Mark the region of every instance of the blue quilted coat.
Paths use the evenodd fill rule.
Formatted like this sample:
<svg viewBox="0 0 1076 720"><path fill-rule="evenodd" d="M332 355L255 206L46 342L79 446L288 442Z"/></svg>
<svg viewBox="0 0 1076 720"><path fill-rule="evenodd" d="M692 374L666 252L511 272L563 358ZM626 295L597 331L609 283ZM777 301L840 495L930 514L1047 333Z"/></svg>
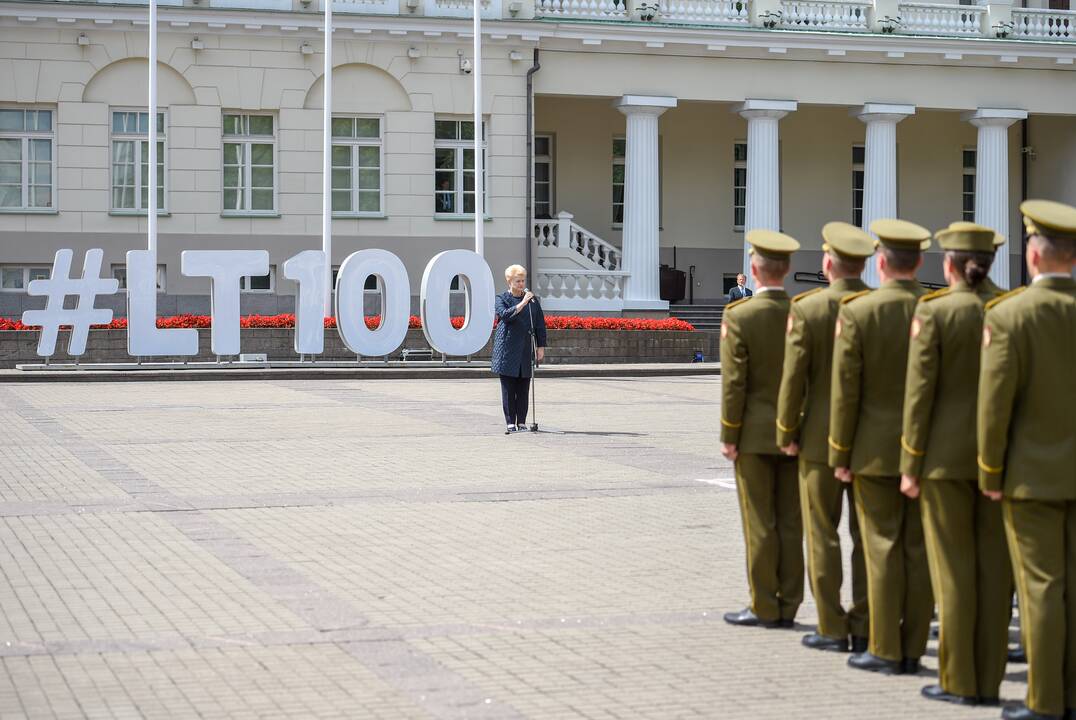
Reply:
<svg viewBox="0 0 1076 720"><path fill-rule="evenodd" d="M521 299L516 297L508 290L496 296L495 311L499 319L495 334L491 365L492 373L512 377L532 377L531 361L532 355L530 336L532 314L538 347L545 347L547 338L544 315L537 297L516 315L514 309Z"/></svg>

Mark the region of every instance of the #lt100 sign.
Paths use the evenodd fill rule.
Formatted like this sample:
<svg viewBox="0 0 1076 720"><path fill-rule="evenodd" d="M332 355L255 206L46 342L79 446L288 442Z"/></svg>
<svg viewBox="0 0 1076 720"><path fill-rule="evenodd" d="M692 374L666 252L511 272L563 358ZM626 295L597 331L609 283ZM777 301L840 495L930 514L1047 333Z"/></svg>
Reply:
<svg viewBox="0 0 1076 720"><path fill-rule="evenodd" d="M410 315L410 281L401 259L384 249L367 249L349 255L339 269L335 292L336 325L345 345L358 356L389 356L404 342ZM420 313L424 334L431 347L448 356L474 355L486 345L494 322L494 280L489 266L479 254L458 248L434 255L424 270L420 291ZM42 326L37 352L42 357L53 356L60 326L71 326L68 354L75 356L84 354L90 326L112 322L113 310L94 308L95 297L118 292L118 280L100 277L103 250L87 250L81 277L71 277L72 249L57 250L51 277L30 281L27 294L46 297L46 309L24 311L23 324ZM235 355L240 352L240 282L243 277L269 274L269 253L264 250L201 250L181 252L181 272L186 276L211 279L211 345L214 355ZM128 353L134 357L193 356L198 354L198 337L196 329L165 329L156 327L156 251L135 250L127 252ZM305 250L283 263L283 276L298 283L294 345L295 353L317 355L324 351L324 306L328 279L326 254L320 250ZM379 277L382 294L381 322L377 329L368 329L363 316L363 290L368 276ZM463 328L456 330L451 323L449 308L450 285L457 275L470 296ZM74 308L63 307L67 296L78 297Z"/></svg>

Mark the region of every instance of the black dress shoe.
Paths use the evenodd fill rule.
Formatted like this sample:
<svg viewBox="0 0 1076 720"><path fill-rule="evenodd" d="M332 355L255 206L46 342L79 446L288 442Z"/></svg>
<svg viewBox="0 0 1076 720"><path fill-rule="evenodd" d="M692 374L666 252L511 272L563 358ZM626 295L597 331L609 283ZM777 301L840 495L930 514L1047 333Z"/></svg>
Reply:
<svg viewBox="0 0 1076 720"><path fill-rule="evenodd" d="M970 706L979 704L977 697L964 696L953 694L946 691L939 685L932 685L924 686L921 691L922 696L928 699L961 705Z"/></svg>
<svg viewBox="0 0 1076 720"><path fill-rule="evenodd" d="M1057 715L1047 715L1036 712L1028 708L1023 704L1018 704L1005 707L1002 713L1003 720L1063 720L1063 716Z"/></svg>
<svg viewBox="0 0 1076 720"><path fill-rule="evenodd" d="M807 647L812 649L835 652L848 652L848 642L847 638L834 638L825 636L818 633L811 633L803 637L802 644Z"/></svg>
<svg viewBox="0 0 1076 720"><path fill-rule="evenodd" d="M892 660L888 660L875 656L868 652L853 654L848 660L848 665L853 668L888 675L898 675L902 674L902 662Z"/></svg>
<svg viewBox="0 0 1076 720"><path fill-rule="evenodd" d="M732 612L724 614L724 620L729 623L734 625L752 627L777 628L781 626L781 620L766 621L759 618L749 607L739 612Z"/></svg>
<svg viewBox="0 0 1076 720"><path fill-rule="evenodd" d="M1008 651L1007 662L1017 664L1027 664L1026 652L1022 646L1018 646Z"/></svg>
<svg viewBox="0 0 1076 720"><path fill-rule="evenodd" d="M919 673L920 667L920 662L919 658L905 658L900 662L902 675L903 674L915 675Z"/></svg>
<svg viewBox="0 0 1076 720"><path fill-rule="evenodd" d="M851 638L851 652L856 653L864 653L868 651L869 645L869 640L867 637L853 636Z"/></svg>

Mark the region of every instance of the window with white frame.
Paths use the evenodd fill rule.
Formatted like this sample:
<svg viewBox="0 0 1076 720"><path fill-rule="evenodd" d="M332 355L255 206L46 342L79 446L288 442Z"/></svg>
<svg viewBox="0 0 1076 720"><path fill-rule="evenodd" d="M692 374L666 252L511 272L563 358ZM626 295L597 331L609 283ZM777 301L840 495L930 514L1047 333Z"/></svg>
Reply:
<svg viewBox="0 0 1076 720"><path fill-rule="evenodd" d="M54 116L53 110L0 108L0 210L37 211L54 209L54 187L55 167L53 122Z"/></svg>
<svg viewBox="0 0 1076 720"><path fill-rule="evenodd" d="M544 219L551 218L554 207L553 135L534 135L534 160L533 177L534 199L533 210L535 218Z"/></svg>
<svg viewBox="0 0 1076 720"><path fill-rule="evenodd" d="M626 140L621 137L614 137L612 144L612 221L615 226L623 223L624 211L625 175Z"/></svg>
<svg viewBox="0 0 1076 720"><path fill-rule="evenodd" d="M851 213L853 226L861 227L863 223L863 207L865 172L865 145L856 144L852 146L851 159L852 183Z"/></svg>
<svg viewBox="0 0 1076 720"><path fill-rule="evenodd" d="M33 266L0 265L0 289L6 292L26 292L30 281L37 279L46 279L50 277L51 269L47 265Z"/></svg>
<svg viewBox="0 0 1076 720"><path fill-rule="evenodd" d="M240 278L240 288L241 292L256 293L271 293L275 291L275 282L276 266L271 264L268 274L260 276L244 276Z"/></svg>
<svg viewBox="0 0 1076 720"><path fill-rule="evenodd" d="M375 117L333 117L332 122L332 212L338 215L381 215L383 206L382 146L381 119Z"/></svg>
<svg viewBox="0 0 1076 720"><path fill-rule="evenodd" d="M275 133L273 116L263 115L229 114L223 115L223 214L228 215L242 215L275 214L276 206L275 161Z"/></svg>
<svg viewBox="0 0 1076 720"><path fill-rule="evenodd" d="M976 182L976 148L964 148L962 154L962 220L974 222L976 198L975 192Z"/></svg>
<svg viewBox="0 0 1076 720"><path fill-rule="evenodd" d="M144 213L148 211L148 149L148 111L114 110L112 114L111 133L112 137L111 174L112 199L111 206L113 212ZM165 127L165 114L161 111L157 116L157 212L166 213L167 186Z"/></svg>
<svg viewBox="0 0 1076 720"><path fill-rule="evenodd" d="M111 269L112 277L116 279L119 283L119 289L124 291L128 289L127 278L127 268L126 264L112 264ZM165 286L166 266L162 264L157 265L156 282L156 288L157 292L165 292Z"/></svg>
<svg viewBox="0 0 1076 720"><path fill-rule="evenodd" d="M733 210L734 230L744 230L746 216L747 166L747 142L737 140L734 144L733 153Z"/></svg>
<svg viewBox="0 0 1076 720"><path fill-rule="evenodd" d="M439 215L473 215L475 210L474 121L437 119L435 123L435 158L434 187L435 213ZM485 133L488 122L483 122L483 158L484 176L488 180L488 156ZM488 212L489 203L488 182L483 182L484 196L484 206Z"/></svg>

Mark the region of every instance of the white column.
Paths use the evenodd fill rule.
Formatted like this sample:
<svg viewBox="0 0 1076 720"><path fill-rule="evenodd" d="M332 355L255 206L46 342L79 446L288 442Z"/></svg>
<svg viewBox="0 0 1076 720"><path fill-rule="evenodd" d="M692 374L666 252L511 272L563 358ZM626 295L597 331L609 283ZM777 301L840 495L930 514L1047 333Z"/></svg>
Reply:
<svg viewBox="0 0 1076 720"><path fill-rule="evenodd" d="M747 146L746 200L744 234L756 228L780 230L780 199L779 120L797 108L797 102L791 101L749 99L733 109L748 121ZM745 240L743 251L743 272L747 278L748 286L754 288L754 282L750 272L750 258Z"/></svg>
<svg viewBox="0 0 1076 720"><path fill-rule="evenodd" d="M857 117L866 124L865 156L862 227L869 232L870 223L880 218L895 218L897 214L897 183L896 126L898 122L915 113L915 106L869 103L853 110L851 114ZM866 265L863 275L864 281L872 287L878 287L879 279L875 262L872 258Z"/></svg>
<svg viewBox="0 0 1076 720"><path fill-rule="evenodd" d="M1006 237L1006 244L998 248L990 273L991 279L1002 288L1010 288L1010 267L1011 229L1009 221L1009 152L1008 129L1015 121L1027 118L1027 112L1022 110L981 108L962 117L978 128L976 159L975 223L992 229Z"/></svg>
<svg viewBox="0 0 1076 720"><path fill-rule="evenodd" d="M677 98L625 95L614 104L626 117L625 186L622 251L624 270L631 274L625 279L624 310L668 310L668 302L660 299L659 274L659 217L660 199L658 137L658 117L668 109L677 106Z"/></svg>

